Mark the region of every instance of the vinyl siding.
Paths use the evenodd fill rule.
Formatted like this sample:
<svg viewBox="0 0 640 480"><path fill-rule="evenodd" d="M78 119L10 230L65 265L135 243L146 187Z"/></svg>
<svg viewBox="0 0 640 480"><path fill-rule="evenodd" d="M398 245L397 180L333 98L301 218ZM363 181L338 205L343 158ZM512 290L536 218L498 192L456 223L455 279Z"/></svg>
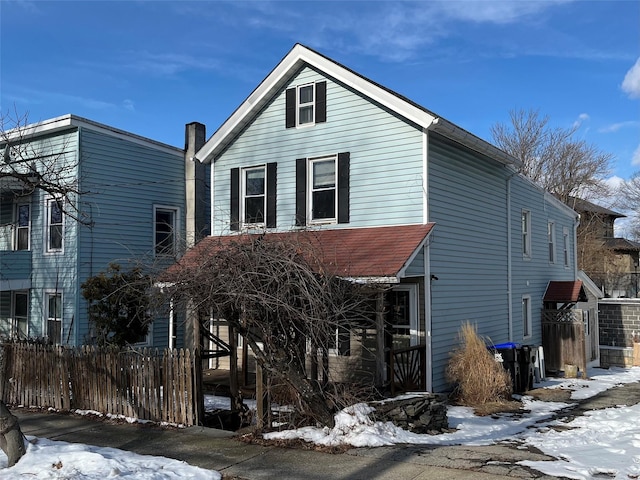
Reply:
<svg viewBox="0 0 640 480"><path fill-rule="evenodd" d="M452 346L457 344L458 328L467 320L476 326L480 335L495 343L513 342L535 345L541 344L541 318L542 300L549 280L573 280L575 274L574 261L573 214L549 195L515 172L436 134L431 134L429 140L429 221L437 223L430 239L431 273L439 278L432 282L432 319L433 385L436 392L447 388L444 371ZM531 256L523 258L521 218L523 208L531 214ZM531 297L532 336L523 337L522 298L525 294ZM549 263L547 225L551 220L556 226L556 262ZM565 227L570 233L570 265L565 267L562 254L562 232ZM509 246L511 250L511 321L509 317Z"/></svg>
<svg viewBox="0 0 640 480"><path fill-rule="evenodd" d="M327 121L310 127L285 129L285 88L278 94L214 162L214 234L229 233L230 183L230 169L277 162L277 229L290 230L295 224L295 159L350 152L350 223L332 226L334 228L376 226L422 222L422 135L419 130L340 84L306 67L291 80L290 86L327 79Z"/></svg>
<svg viewBox="0 0 640 480"><path fill-rule="evenodd" d="M430 240L431 273L439 278L432 282L432 331L433 387L437 392L447 388L444 372L452 347L457 344L459 326L466 321L476 325L480 334L494 337L507 334L508 318L507 275L508 268L507 245L507 218L506 173L505 167L432 133L429 139L429 184L429 221L437 223Z"/></svg>
<svg viewBox="0 0 640 480"><path fill-rule="evenodd" d="M80 131L82 154L81 185L84 193L81 207L92 223L92 227L81 227L80 234L78 293L78 338L82 340L88 339L89 331L86 303L82 297L80 286L87 278L106 270L111 262L119 263L124 269L138 264L153 265L157 268L167 264L166 260L159 263L154 257L154 205L178 208L178 238L183 238L185 228L184 157L180 151L173 154L85 128ZM164 319L153 323L154 346L166 346L168 342L168 323Z"/></svg>

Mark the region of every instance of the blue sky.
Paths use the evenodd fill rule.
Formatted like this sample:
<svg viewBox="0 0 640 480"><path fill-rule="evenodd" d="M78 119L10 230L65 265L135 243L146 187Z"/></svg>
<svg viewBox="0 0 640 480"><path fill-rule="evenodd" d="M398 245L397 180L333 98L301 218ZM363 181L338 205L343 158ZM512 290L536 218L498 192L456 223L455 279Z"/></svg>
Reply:
<svg viewBox="0 0 640 480"><path fill-rule="evenodd" d="M206 124L209 137L298 41L414 101L489 141L491 124L507 121L511 108L536 109L550 117L552 126L569 127L579 122L578 136L616 156L612 176L626 178L640 169L640 0L581 1L557 0L521 1L432 1L416 2L350 1L303 2L145 1L76 2L0 0L0 106L3 112L27 113L31 122L71 113L180 147L184 145L184 124L195 120Z"/></svg>

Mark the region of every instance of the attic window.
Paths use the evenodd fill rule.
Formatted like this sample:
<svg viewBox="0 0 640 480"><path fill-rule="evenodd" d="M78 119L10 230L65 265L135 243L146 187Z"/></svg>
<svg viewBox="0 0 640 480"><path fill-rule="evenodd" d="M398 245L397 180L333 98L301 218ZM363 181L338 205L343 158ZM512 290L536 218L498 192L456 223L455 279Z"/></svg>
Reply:
<svg viewBox="0 0 640 480"><path fill-rule="evenodd" d="M311 83L300 85L287 89L286 94L286 128L291 128L305 126L311 126L318 123L326 122L326 80L321 82Z"/></svg>

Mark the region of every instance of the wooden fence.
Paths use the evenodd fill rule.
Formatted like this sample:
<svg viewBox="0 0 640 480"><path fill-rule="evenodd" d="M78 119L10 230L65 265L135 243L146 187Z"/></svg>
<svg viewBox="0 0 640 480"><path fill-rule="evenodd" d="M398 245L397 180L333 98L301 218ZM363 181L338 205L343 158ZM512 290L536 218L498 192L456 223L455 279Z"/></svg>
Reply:
<svg viewBox="0 0 640 480"><path fill-rule="evenodd" d="M542 338L546 369L552 371L564 370L567 364L576 365L586 376L586 356L585 333L582 310L551 310L547 309L542 311Z"/></svg>
<svg viewBox="0 0 640 480"><path fill-rule="evenodd" d="M7 343L0 346L0 396L6 404L62 410L89 410L101 413L172 424L189 425L199 425L203 418L201 395L201 369L199 356L187 350L174 351L153 349L131 350L106 350L93 347L71 348L15 343Z"/></svg>

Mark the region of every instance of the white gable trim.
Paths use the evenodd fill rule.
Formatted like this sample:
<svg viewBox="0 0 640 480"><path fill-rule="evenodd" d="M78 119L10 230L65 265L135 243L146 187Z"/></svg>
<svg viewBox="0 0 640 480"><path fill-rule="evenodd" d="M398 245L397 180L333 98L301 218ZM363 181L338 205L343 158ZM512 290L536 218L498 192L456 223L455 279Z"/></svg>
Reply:
<svg viewBox="0 0 640 480"><path fill-rule="evenodd" d="M380 104L399 114L408 120L424 128L428 128L433 122L435 117L424 110L405 101L392 93L319 54L297 43L293 48L275 68L223 124L213 135L195 156L203 163L211 163L234 137L271 98L274 93L285 85L292 73L306 64L323 72L347 86L365 95Z"/></svg>
<svg viewBox="0 0 640 480"><path fill-rule="evenodd" d="M296 71L306 64L324 73L396 113L425 130L432 129L504 164L519 166L519 161L496 147L465 130L404 99L395 93L380 86L327 58L297 43L284 58L220 127L196 154L196 158L205 163L213 162L242 129L250 122L257 113L272 97L278 89L282 88Z"/></svg>
<svg viewBox="0 0 640 480"><path fill-rule="evenodd" d="M0 143L16 141L30 140L40 135L44 135L74 128L84 128L99 132L107 135L129 141L133 143L161 150L170 154L183 154L183 150L179 148L148 138L142 136L71 114L61 116L49 119L39 122L12 129L6 132Z"/></svg>

